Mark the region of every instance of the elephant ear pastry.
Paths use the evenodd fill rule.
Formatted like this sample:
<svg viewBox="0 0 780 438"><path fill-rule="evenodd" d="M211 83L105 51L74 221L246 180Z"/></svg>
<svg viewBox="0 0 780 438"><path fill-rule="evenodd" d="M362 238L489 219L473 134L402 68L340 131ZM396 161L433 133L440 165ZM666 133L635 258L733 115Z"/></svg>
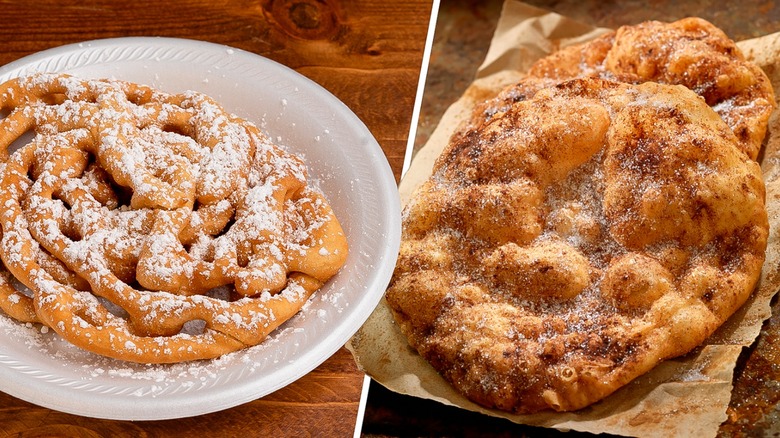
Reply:
<svg viewBox="0 0 780 438"><path fill-rule="evenodd" d="M687 353L700 344L746 301L758 281L769 235L761 168L744 150L744 142L706 101L686 87L648 82L637 84L590 76L553 83L550 78L531 78L511 89L523 98L496 100L478 109L473 119L454 135L434 165L433 174L413 195L403 212L403 234L399 258L386 297L396 322L410 343L453 387L478 404L518 413L577 410L600 400L667 359Z"/></svg>

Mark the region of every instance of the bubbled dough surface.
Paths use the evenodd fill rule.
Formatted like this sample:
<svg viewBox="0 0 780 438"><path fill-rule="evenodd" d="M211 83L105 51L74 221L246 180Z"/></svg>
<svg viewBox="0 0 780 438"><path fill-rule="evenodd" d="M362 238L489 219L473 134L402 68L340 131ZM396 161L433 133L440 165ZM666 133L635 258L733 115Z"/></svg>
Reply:
<svg viewBox="0 0 780 438"><path fill-rule="evenodd" d="M760 272L767 235L764 190L758 165L737 149L734 134L709 107L683 88L657 85L616 85L597 80L579 80L537 93L535 97L498 112L483 125L457 134L435 164L433 177L420 188L405 210L405 232L396 273L386 298L409 342L454 386L479 404L522 413L548 409L572 411L602 398L663 360L685 353L703 341L749 297Z"/></svg>
<svg viewBox="0 0 780 438"><path fill-rule="evenodd" d="M764 140L768 119L775 106L774 92L768 79L758 66L746 60L736 43L711 23L697 17L689 17L670 23L648 21L632 26L623 26L586 44L566 48L540 60L530 68L529 76L551 79L558 81L583 76L594 76L632 83L653 82L685 86L698 94L716 111L732 130L740 141L740 148L755 160Z"/></svg>

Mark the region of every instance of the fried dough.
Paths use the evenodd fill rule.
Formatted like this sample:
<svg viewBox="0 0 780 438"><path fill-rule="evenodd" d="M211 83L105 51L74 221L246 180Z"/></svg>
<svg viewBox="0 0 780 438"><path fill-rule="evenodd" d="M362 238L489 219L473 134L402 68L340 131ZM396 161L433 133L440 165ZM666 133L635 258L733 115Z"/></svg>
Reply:
<svg viewBox="0 0 780 438"><path fill-rule="evenodd" d="M746 60L739 48L724 32L705 20L692 17L670 23L650 21L631 26L623 26L590 42L565 48L539 60L531 66L527 76L536 80L526 80L514 87L509 87L498 98L486 103L480 117L486 117L517 100L527 97L541 87L576 77L597 77L628 83L653 82L685 86L698 94L725 120L740 141L740 148L752 158L756 160L764 139L769 117L776 106L773 89L768 78L758 66Z"/></svg>
<svg viewBox="0 0 780 438"><path fill-rule="evenodd" d="M193 91L173 95L142 85L118 80L84 79L68 75L43 73L11 79L0 86L0 106L7 115L0 120L0 204L4 207L0 219L0 309L18 321L42 323L72 344L90 352L117 359L143 363L169 363L212 358L261 343L271 332L298 313L314 293L344 265L348 252L347 237L324 196L311 182L303 160L277 145L255 125L226 111L211 98ZM28 142L23 133L34 134Z"/></svg>
<svg viewBox="0 0 780 438"><path fill-rule="evenodd" d="M513 87L488 114L483 106L469 124L454 135L434 166L432 176L417 190L403 212L403 233L399 259L385 298L407 341L457 390L484 406L520 413L576 410L602 399L662 361L693 350L744 303L756 285L764 258L768 232L764 186L759 165L744 152L743 143L731 127L701 98L684 86L653 83L624 83L591 76L550 85L558 79L532 78ZM510 93L523 98L506 99Z"/></svg>

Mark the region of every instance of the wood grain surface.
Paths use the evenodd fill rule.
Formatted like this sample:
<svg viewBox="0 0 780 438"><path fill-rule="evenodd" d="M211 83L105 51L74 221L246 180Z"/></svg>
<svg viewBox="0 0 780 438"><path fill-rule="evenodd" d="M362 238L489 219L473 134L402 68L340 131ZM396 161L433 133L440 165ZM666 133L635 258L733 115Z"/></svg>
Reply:
<svg viewBox="0 0 780 438"><path fill-rule="evenodd" d="M346 104L367 126L383 149L398 180L401 171L432 5L430 0L255 0L116 1L112 0L0 0L0 65L44 49L95 39L132 36L157 36L187 38L225 44L261 55L286 65L323 86ZM300 436L353 436L363 379L349 352L342 348L334 356L310 373L292 384L261 399L223 411L201 416L167 421L138 422L99 420L55 412L0 393L0 437L40 437L45 436L90 437L128 436L139 437L188 436L195 433L208 437Z"/></svg>

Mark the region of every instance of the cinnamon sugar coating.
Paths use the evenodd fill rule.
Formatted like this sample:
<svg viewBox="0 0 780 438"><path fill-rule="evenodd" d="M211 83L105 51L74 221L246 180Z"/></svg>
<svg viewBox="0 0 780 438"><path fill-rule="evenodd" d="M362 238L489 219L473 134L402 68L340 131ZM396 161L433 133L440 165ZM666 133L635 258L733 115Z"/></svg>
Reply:
<svg viewBox="0 0 780 438"><path fill-rule="evenodd" d="M403 212L403 234L399 258L386 297L395 319L411 345L459 392L485 406L521 413L576 410L600 400L664 360L687 353L700 344L745 302L757 284L769 233L760 166L744 152L734 131L704 100L685 87L648 82L637 85L589 77L554 84L532 79L513 88L531 90L520 98L500 101L484 118L485 107L455 135L435 163L432 175L415 193Z"/></svg>
<svg viewBox="0 0 780 438"><path fill-rule="evenodd" d="M580 77L598 77L628 83L653 82L685 86L698 94L724 119L740 141L740 148L755 160L761 148L770 115L776 106L773 89L766 75L758 66L746 60L736 43L715 26L703 19L692 17L670 23L650 21L631 26L623 26L590 42L565 48L539 60L529 69L528 76L539 80L535 82L524 81L515 88L509 88L497 99L508 104L543 85ZM502 106L495 101L485 105L489 110Z"/></svg>

